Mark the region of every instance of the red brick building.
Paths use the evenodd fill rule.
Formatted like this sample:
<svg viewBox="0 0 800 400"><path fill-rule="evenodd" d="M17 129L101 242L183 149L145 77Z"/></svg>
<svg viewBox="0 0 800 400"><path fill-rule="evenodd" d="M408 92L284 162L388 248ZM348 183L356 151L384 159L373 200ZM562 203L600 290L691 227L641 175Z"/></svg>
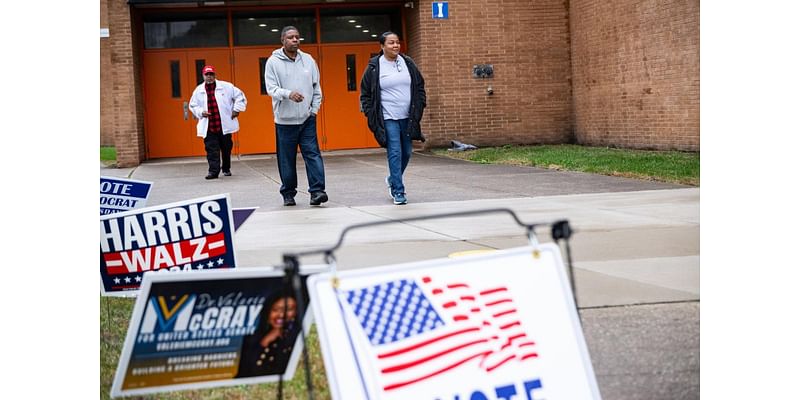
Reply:
<svg viewBox="0 0 800 400"><path fill-rule="evenodd" d="M320 139L323 150L376 147L358 110L358 85L368 58L379 50L376 36L387 30L399 32L407 53L416 61L426 80L428 104L423 122L428 147L447 146L452 139L480 146L509 144L572 143L633 148L699 151L699 0L502 0L450 0L441 15L434 15L437 6L430 1L268 0L187 1L183 0L101 0L101 28L108 28L108 36L101 34L101 145L116 145L119 165L128 167L150 158L202 155L202 141L193 136L194 122L182 112L198 79L197 68L204 63L215 63L220 76L242 88L248 97L248 111L243 114L235 151L245 154L274 152L274 133L268 95L262 92L259 67L279 44L275 37L278 25L291 23L300 27L304 40L301 49L312 54L320 66L324 99L321 112Z"/></svg>

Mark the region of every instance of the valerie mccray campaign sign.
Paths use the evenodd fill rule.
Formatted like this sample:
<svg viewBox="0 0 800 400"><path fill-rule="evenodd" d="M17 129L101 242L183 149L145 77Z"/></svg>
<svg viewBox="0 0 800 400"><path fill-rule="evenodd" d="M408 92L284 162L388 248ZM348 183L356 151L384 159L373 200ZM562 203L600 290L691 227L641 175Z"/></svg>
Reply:
<svg viewBox="0 0 800 400"><path fill-rule="evenodd" d="M155 271L198 270L228 268L235 267L232 211L228 193L107 215L100 217L100 258L101 290L103 295L133 295L140 287L144 273Z"/></svg>

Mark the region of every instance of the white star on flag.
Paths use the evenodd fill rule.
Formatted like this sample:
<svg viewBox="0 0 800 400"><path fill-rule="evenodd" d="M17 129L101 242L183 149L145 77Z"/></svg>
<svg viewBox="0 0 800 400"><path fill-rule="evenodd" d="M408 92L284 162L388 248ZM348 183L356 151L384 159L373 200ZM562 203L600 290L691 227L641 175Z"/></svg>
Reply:
<svg viewBox="0 0 800 400"><path fill-rule="evenodd" d="M202 270L204 267L205 266L201 263L197 265L197 269L199 270Z"/></svg>
<svg viewBox="0 0 800 400"><path fill-rule="evenodd" d="M142 278L141 277L137 275L135 278L136 282L141 282Z"/></svg>
<svg viewBox="0 0 800 400"><path fill-rule="evenodd" d="M126 283L130 283L131 281L130 277L127 277L124 279Z"/></svg>
<svg viewBox="0 0 800 400"><path fill-rule="evenodd" d="M208 268L213 268L214 264L213 265L213 261L209 261L207 264Z"/></svg>
<svg viewBox="0 0 800 400"><path fill-rule="evenodd" d="M118 278L114 278L114 282L117 284L121 283L120 282L120 278L116 277Z"/></svg>
<svg viewBox="0 0 800 400"><path fill-rule="evenodd" d="M223 258L219 258L217 261L218 266L219 265L222 265L224 263L224 259Z"/></svg>

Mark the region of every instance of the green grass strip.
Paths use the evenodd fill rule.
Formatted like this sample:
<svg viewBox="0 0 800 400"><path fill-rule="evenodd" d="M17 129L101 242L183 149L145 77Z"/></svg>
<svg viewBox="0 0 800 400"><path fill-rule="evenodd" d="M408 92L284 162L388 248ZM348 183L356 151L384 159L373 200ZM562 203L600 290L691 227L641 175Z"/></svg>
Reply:
<svg viewBox="0 0 800 400"><path fill-rule="evenodd" d="M681 184L699 186L700 160L699 153L672 151L651 151L568 145L517 146L508 145L500 147L493 147L461 152L454 152L443 149L433 150L434 154L485 164L500 164L526 166L600 174Z"/></svg>

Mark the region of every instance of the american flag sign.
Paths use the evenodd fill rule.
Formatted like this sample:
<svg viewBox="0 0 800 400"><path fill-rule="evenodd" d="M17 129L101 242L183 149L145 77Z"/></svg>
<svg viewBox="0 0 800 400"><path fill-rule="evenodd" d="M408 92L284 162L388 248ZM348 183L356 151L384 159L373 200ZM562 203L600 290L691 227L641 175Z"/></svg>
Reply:
<svg viewBox="0 0 800 400"><path fill-rule="evenodd" d="M476 368L490 373L509 362L522 362L536 358L535 342L527 336L517 316L517 310L507 288L502 286L479 289L461 281L435 282L427 275L418 280L402 279L347 292L347 299L376 352L381 375L386 379L383 389L389 391L425 380L458 368Z"/></svg>
<svg viewBox="0 0 800 400"><path fill-rule="evenodd" d="M329 273L310 276L308 284L332 398L336 400L371 400L564 399L600 399L599 394L558 245L544 244L475 255Z"/></svg>

